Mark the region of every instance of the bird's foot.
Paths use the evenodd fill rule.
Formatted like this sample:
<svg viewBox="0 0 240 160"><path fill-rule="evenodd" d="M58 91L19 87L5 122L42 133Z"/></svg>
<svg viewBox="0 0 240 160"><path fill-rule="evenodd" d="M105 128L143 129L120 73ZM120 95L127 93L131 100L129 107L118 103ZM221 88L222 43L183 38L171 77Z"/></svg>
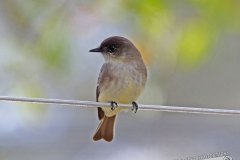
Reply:
<svg viewBox="0 0 240 160"><path fill-rule="evenodd" d="M111 109L112 111L116 109L118 106L117 102L113 101L110 101Z"/></svg>
<svg viewBox="0 0 240 160"><path fill-rule="evenodd" d="M135 114L136 113L138 109L138 105L134 100L132 103L133 107L132 105L132 110Z"/></svg>

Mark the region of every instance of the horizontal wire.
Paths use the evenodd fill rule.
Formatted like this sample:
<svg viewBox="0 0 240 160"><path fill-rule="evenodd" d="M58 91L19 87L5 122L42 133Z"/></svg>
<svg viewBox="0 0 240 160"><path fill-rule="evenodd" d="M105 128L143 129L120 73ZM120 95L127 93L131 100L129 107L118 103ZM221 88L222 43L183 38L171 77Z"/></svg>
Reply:
<svg viewBox="0 0 240 160"><path fill-rule="evenodd" d="M70 100L56 99L34 98L20 97L6 96L0 96L0 101L19 102L31 103L46 104L50 104L67 105L85 107L93 108L100 107L111 107L110 103L88 101ZM221 109L209 108L202 108L188 107L170 106L150 105L148 105L138 104L138 109L141 110L164 111L162 112L177 112L188 113L203 114L207 114L226 115L240 115L240 110ZM132 104L118 104L118 107L128 108L130 109L132 108Z"/></svg>

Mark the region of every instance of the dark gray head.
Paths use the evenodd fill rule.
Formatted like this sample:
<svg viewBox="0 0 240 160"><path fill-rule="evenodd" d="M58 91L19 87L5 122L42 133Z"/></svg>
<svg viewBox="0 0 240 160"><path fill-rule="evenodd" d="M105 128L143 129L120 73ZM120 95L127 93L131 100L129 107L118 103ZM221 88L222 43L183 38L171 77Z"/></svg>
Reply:
<svg viewBox="0 0 240 160"><path fill-rule="evenodd" d="M123 37L117 36L112 36L114 37L110 37L104 40L98 48L92 49L88 52L101 52L106 60L124 60L122 61L130 60L133 58L141 58L141 56L139 52L135 46L127 39Z"/></svg>

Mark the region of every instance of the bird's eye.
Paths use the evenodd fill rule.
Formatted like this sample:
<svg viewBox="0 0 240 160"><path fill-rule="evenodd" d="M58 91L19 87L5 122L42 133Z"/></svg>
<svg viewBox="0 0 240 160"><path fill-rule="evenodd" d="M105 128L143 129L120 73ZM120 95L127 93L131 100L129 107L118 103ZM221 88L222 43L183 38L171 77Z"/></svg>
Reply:
<svg viewBox="0 0 240 160"><path fill-rule="evenodd" d="M111 53L115 52L116 51L116 47L115 46L111 46L108 48L108 52Z"/></svg>

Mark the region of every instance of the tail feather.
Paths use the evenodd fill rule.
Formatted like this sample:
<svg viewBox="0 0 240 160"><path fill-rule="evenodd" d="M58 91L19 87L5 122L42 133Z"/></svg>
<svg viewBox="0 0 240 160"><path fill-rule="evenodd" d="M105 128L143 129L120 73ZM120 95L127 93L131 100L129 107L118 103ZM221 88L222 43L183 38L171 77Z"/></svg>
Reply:
<svg viewBox="0 0 240 160"><path fill-rule="evenodd" d="M109 142L112 141L114 134L114 127L116 115L115 115L111 117L104 116L99 125L96 132L93 137L94 142L95 141L99 141L97 140L103 139Z"/></svg>

